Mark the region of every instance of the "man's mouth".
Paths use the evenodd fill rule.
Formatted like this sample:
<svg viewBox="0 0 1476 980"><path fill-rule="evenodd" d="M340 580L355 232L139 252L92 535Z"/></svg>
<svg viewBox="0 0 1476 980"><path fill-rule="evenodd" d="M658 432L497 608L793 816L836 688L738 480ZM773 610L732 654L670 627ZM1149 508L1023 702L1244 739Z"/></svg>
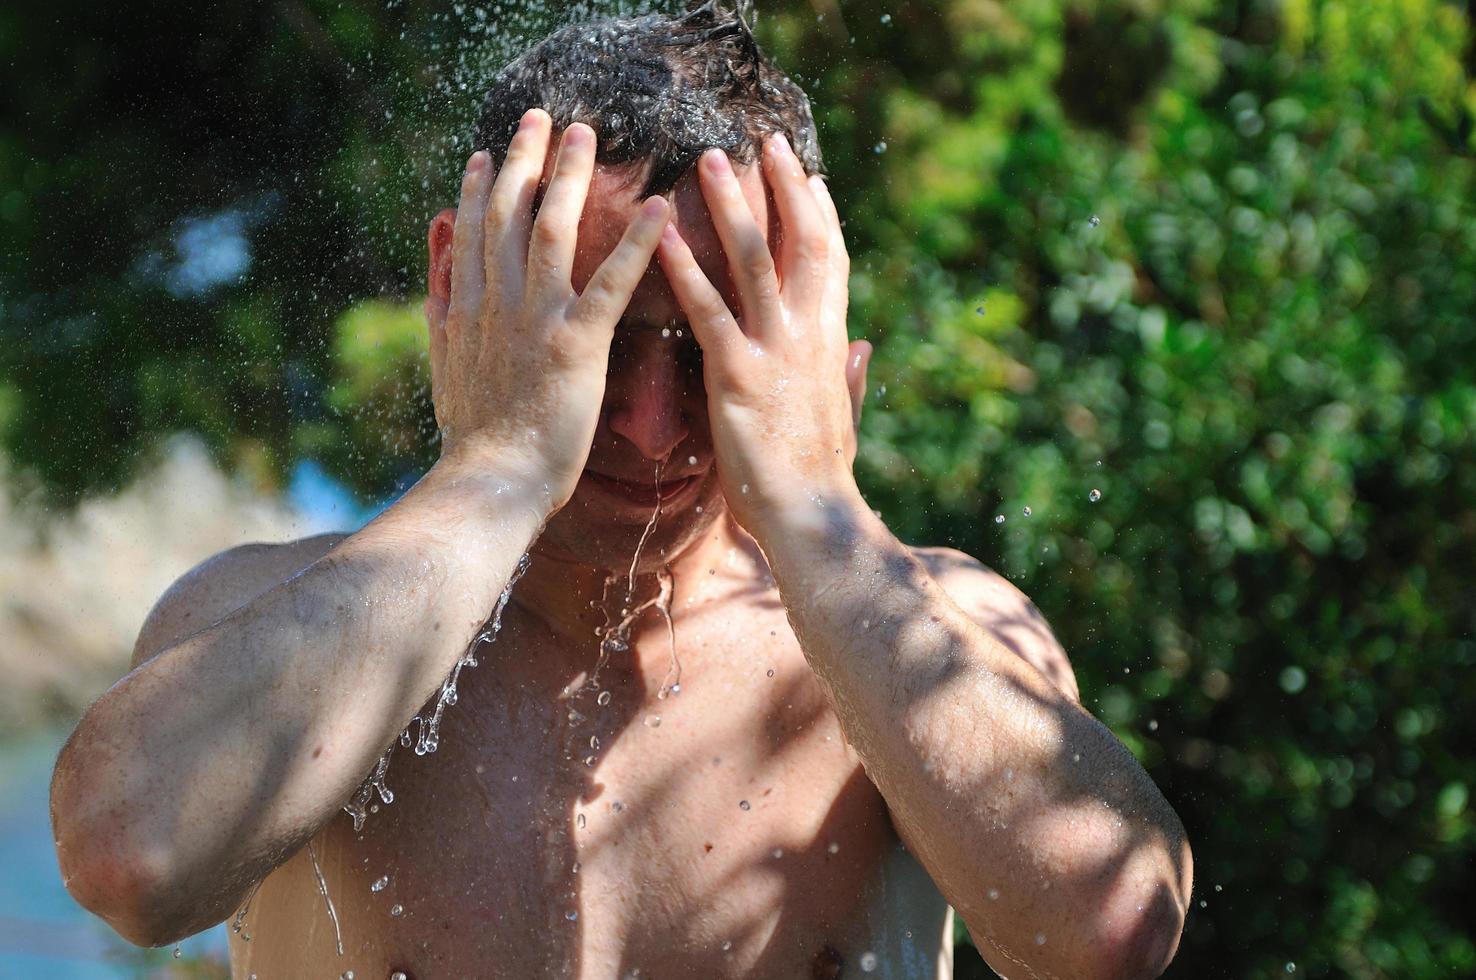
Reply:
<svg viewBox="0 0 1476 980"><path fill-rule="evenodd" d="M662 481L658 486L654 480L628 481L587 470L583 473L590 485L602 492L627 503L654 508L659 501L664 503L676 497L699 479L694 475Z"/></svg>

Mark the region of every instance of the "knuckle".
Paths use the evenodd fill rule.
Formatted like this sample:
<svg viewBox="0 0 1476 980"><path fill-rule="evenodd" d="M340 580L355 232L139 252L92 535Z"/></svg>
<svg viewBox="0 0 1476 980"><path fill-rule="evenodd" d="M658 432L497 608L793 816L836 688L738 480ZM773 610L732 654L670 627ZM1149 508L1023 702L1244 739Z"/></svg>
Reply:
<svg viewBox="0 0 1476 980"><path fill-rule="evenodd" d="M532 227L530 241L537 246L546 248L559 244L563 236L561 231L553 221L547 219L546 214L540 214L539 218L535 220Z"/></svg>
<svg viewBox="0 0 1476 980"><path fill-rule="evenodd" d="M744 251L741 261L742 268L751 278L762 278L773 272L772 258L766 248L761 251L757 249L749 248Z"/></svg>

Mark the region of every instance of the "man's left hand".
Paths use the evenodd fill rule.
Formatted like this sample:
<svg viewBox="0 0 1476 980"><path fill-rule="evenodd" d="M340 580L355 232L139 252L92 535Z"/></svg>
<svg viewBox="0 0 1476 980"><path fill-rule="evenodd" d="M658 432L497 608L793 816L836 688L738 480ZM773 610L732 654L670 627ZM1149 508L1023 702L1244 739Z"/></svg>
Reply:
<svg viewBox="0 0 1476 980"><path fill-rule="evenodd" d="M777 133L765 142L762 167L777 207L781 230L777 249L771 250L724 151L708 150L697 165L701 188L728 262L741 307L737 317L701 269L674 225L668 225L658 250L661 264L703 353L705 381L719 474L729 505L740 524L759 537L761 526L797 506L814 507L831 495L856 493L851 469L871 347L864 340L847 345L846 322L849 263L836 210L821 176L807 176L787 140Z"/></svg>

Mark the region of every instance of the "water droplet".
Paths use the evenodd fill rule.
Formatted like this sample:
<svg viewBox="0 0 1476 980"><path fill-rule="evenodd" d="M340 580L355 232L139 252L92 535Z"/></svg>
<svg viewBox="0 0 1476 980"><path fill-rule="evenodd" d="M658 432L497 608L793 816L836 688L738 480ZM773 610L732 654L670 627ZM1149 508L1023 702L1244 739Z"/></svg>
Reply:
<svg viewBox="0 0 1476 980"><path fill-rule="evenodd" d="M377 893L383 890L388 884L390 880L390 876L382 876L371 884L371 892Z"/></svg>
<svg viewBox="0 0 1476 980"><path fill-rule="evenodd" d="M773 668L769 668L766 672L766 676L771 677L775 676L775 671Z"/></svg>
<svg viewBox="0 0 1476 980"><path fill-rule="evenodd" d="M663 327L660 335L664 338L669 338L671 334L670 328Z"/></svg>
<svg viewBox="0 0 1476 980"><path fill-rule="evenodd" d="M586 826L586 815L583 813L579 813L576 817L576 824L577 828L582 829Z"/></svg>
<svg viewBox="0 0 1476 980"><path fill-rule="evenodd" d="M994 519L995 523L1001 525L1005 523L1006 519L1003 514L997 514Z"/></svg>
<svg viewBox="0 0 1476 980"><path fill-rule="evenodd" d="M587 767L592 767L597 760L595 755L590 755L585 758L584 763Z"/></svg>
<svg viewBox="0 0 1476 980"><path fill-rule="evenodd" d="M1099 489L1094 488L1089 492L1088 499L1093 503L1098 502L1101 498L1102 494Z"/></svg>
<svg viewBox="0 0 1476 980"><path fill-rule="evenodd" d="M408 980L407 974L401 971L396 971L391 974L389 980Z"/></svg>
<svg viewBox="0 0 1476 980"><path fill-rule="evenodd" d="M990 888L987 893L989 900L998 900L1000 894L998 889Z"/></svg>
<svg viewBox="0 0 1476 980"><path fill-rule="evenodd" d="M597 697L597 703L601 706L605 706L609 704L611 700L611 693L608 689L600 693Z"/></svg>
<svg viewBox="0 0 1476 980"><path fill-rule="evenodd" d="M572 922L577 920L578 915L577 911L571 910L565 914L566 920Z"/></svg>
<svg viewBox="0 0 1476 980"><path fill-rule="evenodd" d="M892 22L892 18L890 14L883 14L880 18L880 23L885 26L889 26Z"/></svg>
<svg viewBox="0 0 1476 980"><path fill-rule="evenodd" d="M645 724L647 727L654 728L659 727L661 723L661 717L658 715L647 715L645 719Z"/></svg>
<svg viewBox="0 0 1476 980"><path fill-rule="evenodd" d="M1093 214L1089 219L1089 225L1094 228L1099 227L1101 218L1097 215Z"/></svg>
<svg viewBox="0 0 1476 980"><path fill-rule="evenodd" d="M394 917L398 917L402 915L404 911L403 906L399 904L394 904L390 910L390 915Z"/></svg>
<svg viewBox="0 0 1476 980"><path fill-rule="evenodd" d="M722 951L726 952L732 949L732 942L729 940L724 940L721 944Z"/></svg>
<svg viewBox="0 0 1476 980"><path fill-rule="evenodd" d="M341 975L340 980L354 980L355 975L353 970L346 970Z"/></svg>
<svg viewBox="0 0 1476 980"><path fill-rule="evenodd" d="M749 801L745 800L740 800L739 807L742 810L747 811L751 809Z"/></svg>
<svg viewBox="0 0 1476 980"><path fill-rule="evenodd" d="M1073 753L1072 758L1072 762L1080 762L1081 758L1080 753Z"/></svg>
<svg viewBox="0 0 1476 980"><path fill-rule="evenodd" d="M887 143L884 141L879 141L873 148L873 152L878 155L883 154L887 151Z"/></svg>
<svg viewBox="0 0 1476 980"><path fill-rule="evenodd" d="M976 314L981 316L985 314L985 305L981 305L976 308Z"/></svg>
<svg viewBox="0 0 1476 980"><path fill-rule="evenodd" d="M1024 517L1028 518L1032 516L1032 508L1026 505L1023 509L1022 513Z"/></svg>
<svg viewBox="0 0 1476 980"><path fill-rule="evenodd" d="M832 841L827 848L828 853L834 854L838 853L839 847L838 843Z"/></svg>
<svg viewBox="0 0 1476 980"><path fill-rule="evenodd" d="M616 800L611 803L611 810L616 813L622 812L625 808L623 802Z"/></svg>
<svg viewBox="0 0 1476 980"><path fill-rule="evenodd" d="M784 853L783 848L775 847L771 853L773 858L777 860L782 858Z"/></svg>
<svg viewBox="0 0 1476 980"><path fill-rule="evenodd" d="M746 495L749 491L749 484L745 483L741 485L740 490L741 493Z"/></svg>
<svg viewBox="0 0 1476 980"><path fill-rule="evenodd" d="M859 959L859 965L861 970L866 973L874 972L878 966L878 955L871 951L867 951L862 953Z"/></svg>
<svg viewBox="0 0 1476 980"><path fill-rule="evenodd" d="M599 739L595 734L590 736L589 744L592 749L598 749L600 746Z"/></svg>
<svg viewBox="0 0 1476 980"><path fill-rule="evenodd" d="M1296 972L1296 966L1294 962L1286 962L1285 969L1286 973L1291 974Z"/></svg>
<svg viewBox="0 0 1476 980"><path fill-rule="evenodd" d="M674 683L669 691L673 694L679 694L681 691L681 687L680 683Z"/></svg>
<svg viewBox="0 0 1476 980"><path fill-rule="evenodd" d="M1222 892L1224 887L1220 884L1215 884L1213 889L1217 892Z"/></svg>
<svg viewBox="0 0 1476 980"><path fill-rule="evenodd" d="M1157 731L1159 725L1157 719L1153 719L1149 721L1147 726L1149 731Z"/></svg>
<svg viewBox="0 0 1476 980"><path fill-rule="evenodd" d="M177 944L174 948L172 954L174 958L181 958L182 952L180 945Z"/></svg>
<svg viewBox="0 0 1476 980"><path fill-rule="evenodd" d="M1046 941L1046 937L1044 933L1037 933L1035 937L1035 943L1038 945L1044 945Z"/></svg>
<svg viewBox="0 0 1476 980"><path fill-rule="evenodd" d="M689 465L697 465L697 458L694 456L689 456L688 461Z"/></svg>

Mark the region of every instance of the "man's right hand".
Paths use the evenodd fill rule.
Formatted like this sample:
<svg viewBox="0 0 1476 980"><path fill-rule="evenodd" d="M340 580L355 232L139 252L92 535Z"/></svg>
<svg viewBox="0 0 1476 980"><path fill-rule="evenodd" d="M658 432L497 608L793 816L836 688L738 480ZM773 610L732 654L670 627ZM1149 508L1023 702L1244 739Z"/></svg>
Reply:
<svg viewBox="0 0 1476 980"><path fill-rule="evenodd" d="M669 216L669 204L660 196L649 197L632 219L622 239L579 294L570 285L578 226L593 173L596 141L593 129L577 122L564 131L550 181L535 217L532 208L550 146L551 120L542 109L525 112L500 172L493 175L487 151L476 151L467 164L453 230L449 296L434 287L426 302L432 373L432 396L443 442L442 457L494 453L501 469L526 475L529 490L547 495L550 514L569 500L586 462L602 405L612 332L650 263Z"/></svg>

